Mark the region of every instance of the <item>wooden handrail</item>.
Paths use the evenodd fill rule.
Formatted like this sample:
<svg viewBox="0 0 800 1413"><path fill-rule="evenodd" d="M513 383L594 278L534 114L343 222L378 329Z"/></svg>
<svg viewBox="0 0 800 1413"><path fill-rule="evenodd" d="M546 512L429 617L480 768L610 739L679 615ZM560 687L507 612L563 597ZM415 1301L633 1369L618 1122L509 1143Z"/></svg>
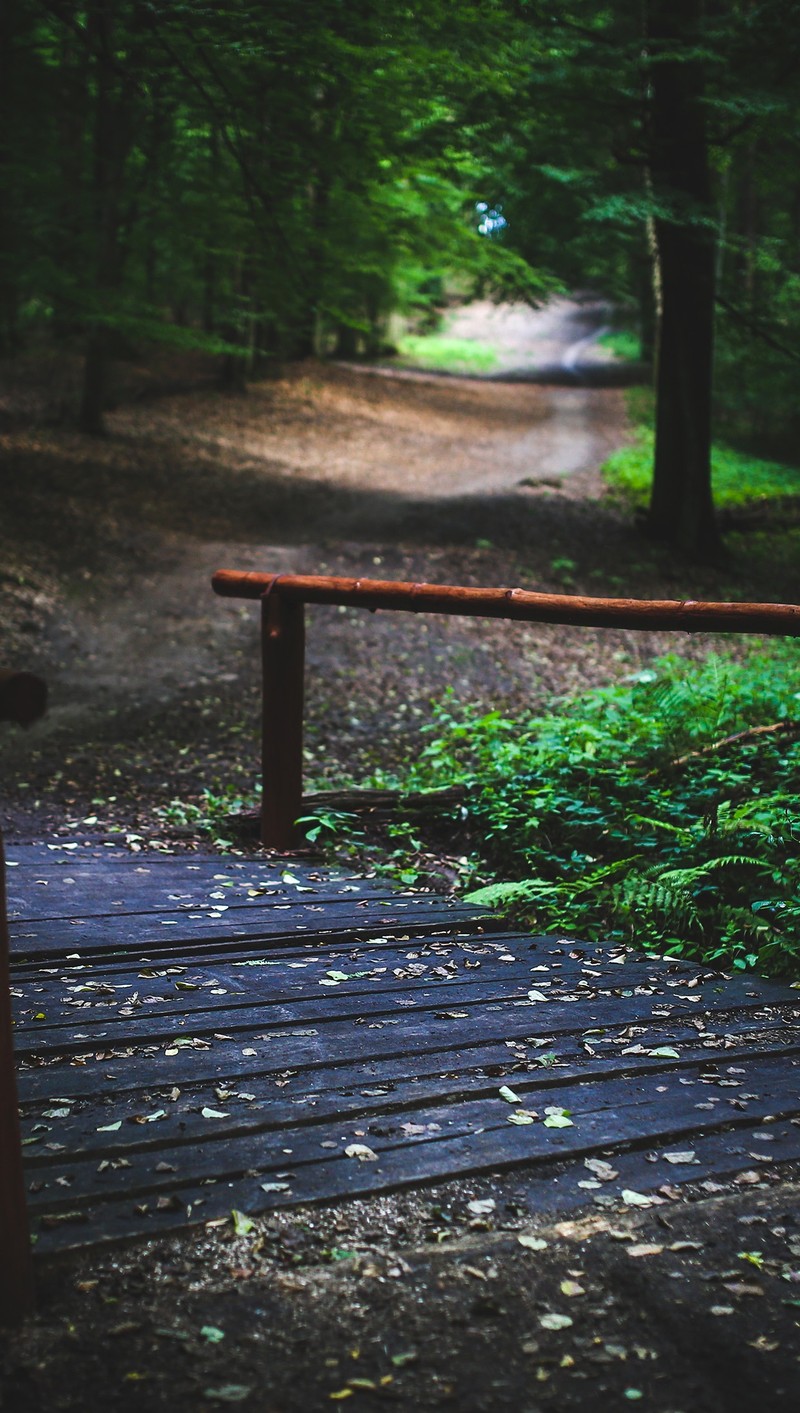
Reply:
<svg viewBox="0 0 800 1413"><path fill-rule="evenodd" d="M639 600L536 593L520 589L484 588L351 578L219 570L212 576L213 591L222 596L252 599L275 594L288 603L337 604L375 610L393 610L583 626L698 632L737 632L800 637L800 604L708 602L688 600Z"/></svg>
<svg viewBox="0 0 800 1413"><path fill-rule="evenodd" d="M3 841L0 833L0 1324L15 1324L32 1309L34 1294L30 1242L23 1174L13 1044L13 1023L11 1011L9 942L7 923ZM44 713L47 695L46 684L32 673L1 670L0 675L0 719L27 726Z"/></svg>
<svg viewBox="0 0 800 1413"><path fill-rule="evenodd" d="M800 604L785 604L621 599L535 593L519 589L482 588L338 577L219 570L212 577L212 587L218 595L261 601L262 608L262 782L261 839L265 846L285 850L299 842L296 822L302 807L302 736L305 603L345 605L367 609L419 612L569 625L686 632L734 632L775 636L800 636Z"/></svg>

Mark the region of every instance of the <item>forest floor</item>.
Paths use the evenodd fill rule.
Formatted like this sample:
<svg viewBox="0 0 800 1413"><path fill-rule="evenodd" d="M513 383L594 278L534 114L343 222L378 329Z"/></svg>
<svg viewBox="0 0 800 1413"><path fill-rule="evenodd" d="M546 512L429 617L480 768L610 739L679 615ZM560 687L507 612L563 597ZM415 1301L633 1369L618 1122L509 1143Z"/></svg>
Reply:
<svg viewBox="0 0 800 1413"><path fill-rule="evenodd" d="M793 599L797 589L761 554L746 553L748 526L736 526L735 557L715 567L682 564L642 539L628 511L606 498L599 467L630 433L622 390L596 386L583 370L587 307L565 302L556 309L509 317L507 367L569 364L575 385L550 386L305 364L231 398L176 360L123 367L106 438L89 440L68 427L77 369L39 359L13 371L0 395L0 444L5 466L4 519L0 531L3 659L44 673L51 689L48 716L25 735L7 730L0 748L3 828L15 840L104 833L137 849L192 848L191 828L169 802L251 787L257 768L259 666L255 607L213 597L208 579L216 567L341 574L638 596ZM18 1413L43 1409L199 1409L234 1403L258 1413L289 1413L352 1398L354 1407L546 1410L620 1408L636 1403L655 1413L716 1413L797 1406L796 1292L776 1274L800 1218L794 1185L707 1192L642 1213L590 1214L582 1226L538 1223L539 1253L521 1246L498 1179L284 1217L245 1240L221 1230L69 1263L48 1272L38 1316L0 1354L0 1407ZM703 654L709 646L666 634L581 630L321 608L309 612L307 750L308 782L320 786L388 769L416 748L433 699L452 688L458 701L514 712L632 672L666 650ZM474 337L489 327L495 345L502 316L486 306L468 313ZM476 1220L466 1202L492 1192L493 1216ZM548 1330L541 1316L568 1306L574 1324ZM562 1281L584 1287L586 1296L564 1296ZM761 1252L750 1275L740 1252Z"/></svg>

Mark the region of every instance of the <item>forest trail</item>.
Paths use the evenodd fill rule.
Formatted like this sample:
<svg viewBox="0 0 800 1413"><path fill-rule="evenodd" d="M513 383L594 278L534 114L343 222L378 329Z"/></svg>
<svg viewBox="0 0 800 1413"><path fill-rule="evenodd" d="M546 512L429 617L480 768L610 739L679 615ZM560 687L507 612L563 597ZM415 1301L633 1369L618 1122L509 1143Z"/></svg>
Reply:
<svg viewBox="0 0 800 1413"><path fill-rule="evenodd" d="M516 582L507 559L524 549L527 563L542 561L533 581L547 583L547 568L559 549L577 559L597 532L592 520L603 485L598 468L627 432L621 391L403 373L388 377L337 365L305 364L236 398L211 390L123 404L109 416L110 437L97 442L57 428L9 438L22 485L32 479L40 485L43 534L72 535L77 584L50 623L42 664L52 685L51 712L40 733L90 730L113 709L153 707L237 678L243 654L254 655L250 612L211 597L209 575L219 566L325 572L380 572L387 577ZM542 310L477 303L458 311L453 322L460 332L502 349L506 367L531 370L563 359L597 327L597 315L561 299ZM330 679L351 655L334 620L312 649L317 672ZM432 669L431 686L446 686L452 663ZM401 643L405 633L395 622L391 642ZM392 645L381 640L381 653L391 658ZM440 642L441 627L423 640Z"/></svg>

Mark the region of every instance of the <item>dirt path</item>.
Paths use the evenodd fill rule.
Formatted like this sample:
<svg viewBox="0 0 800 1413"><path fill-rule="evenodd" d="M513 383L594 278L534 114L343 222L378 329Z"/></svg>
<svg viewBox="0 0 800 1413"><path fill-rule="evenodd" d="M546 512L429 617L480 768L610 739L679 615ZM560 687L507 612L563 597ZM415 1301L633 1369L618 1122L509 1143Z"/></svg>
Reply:
<svg viewBox="0 0 800 1413"><path fill-rule="evenodd" d="M599 465L626 434L622 394L583 387L553 388L426 375L372 376L368 370L308 365L279 381L257 384L240 400L210 391L123 405L110 417L110 438L97 443L50 425L5 434L6 451L15 475L16 556L24 562L9 629L15 658L41 665L51 685L48 719L15 748L27 776L50 741L83 742L131 729L131 719L191 709L205 695L245 698L252 717L256 659L252 610L212 598L207 581L217 566L371 573L389 577L556 586L551 564L560 557L577 561L595 537L590 510L601 489ZM518 629L499 634L477 624L415 623L322 613L310 644L310 720L319 726L318 764L324 775L341 769L351 744L362 762L368 735L398 717L453 684L468 696L492 691L501 701L529 699L533 683ZM509 364L546 362L587 336L584 312L563 302L546 312L473 305L458 316L471 335L507 342ZM537 670L544 692L576 678L568 647L543 667L540 643Z"/></svg>
<svg viewBox="0 0 800 1413"><path fill-rule="evenodd" d="M258 666L254 610L212 597L208 578L218 566L306 571L608 593L726 596L718 580L674 566L642 544L627 516L601 500L600 464L628 435L621 389L385 374L309 363L234 399L212 389L137 401L135 391L153 382L148 370L132 370L105 440L89 439L32 415L29 403L1 436L9 474L3 635L6 659L41 668L52 689L49 716L28 735L0 742L7 818L23 832L74 813L96 814L93 798L110 799L107 816L133 828L158 800L254 779L257 734ZM318 783L390 766L412 747L431 700L452 687L461 701L517 711L629 670L670 644L666 636L553 630L518 625L320 610L311 615L307 709L309 778ZM505 345L509 369L576 361L600 315L564 302L540 312L473 305L458 315L463 329Z"/></svg>

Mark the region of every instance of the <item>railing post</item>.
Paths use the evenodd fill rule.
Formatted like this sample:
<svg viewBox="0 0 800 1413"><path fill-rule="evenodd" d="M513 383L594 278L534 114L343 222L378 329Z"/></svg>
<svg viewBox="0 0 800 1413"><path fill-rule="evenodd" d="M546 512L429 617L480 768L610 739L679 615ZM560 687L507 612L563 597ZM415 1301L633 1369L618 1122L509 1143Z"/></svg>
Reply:
<svg viewBox="0 0 800 1413"><path fill-rule="evenodd" d="M0 1324L8 1325L17 1323L33 1309L34 1293L31 1252L22 1164L16 1080L14 1062L10 988L9 941L6 917L5 866L2 838L0 834Z"/></svg>
<svg viewBox="0 0 800 1413"><path fill-rule="evenodd" d="M262 774L261 841L267 847L284 850L293 847L302 838L295 822L301 812L302 792L302 751L305 629L303 602L287 602L274 587L262 597Z"/></svg>

